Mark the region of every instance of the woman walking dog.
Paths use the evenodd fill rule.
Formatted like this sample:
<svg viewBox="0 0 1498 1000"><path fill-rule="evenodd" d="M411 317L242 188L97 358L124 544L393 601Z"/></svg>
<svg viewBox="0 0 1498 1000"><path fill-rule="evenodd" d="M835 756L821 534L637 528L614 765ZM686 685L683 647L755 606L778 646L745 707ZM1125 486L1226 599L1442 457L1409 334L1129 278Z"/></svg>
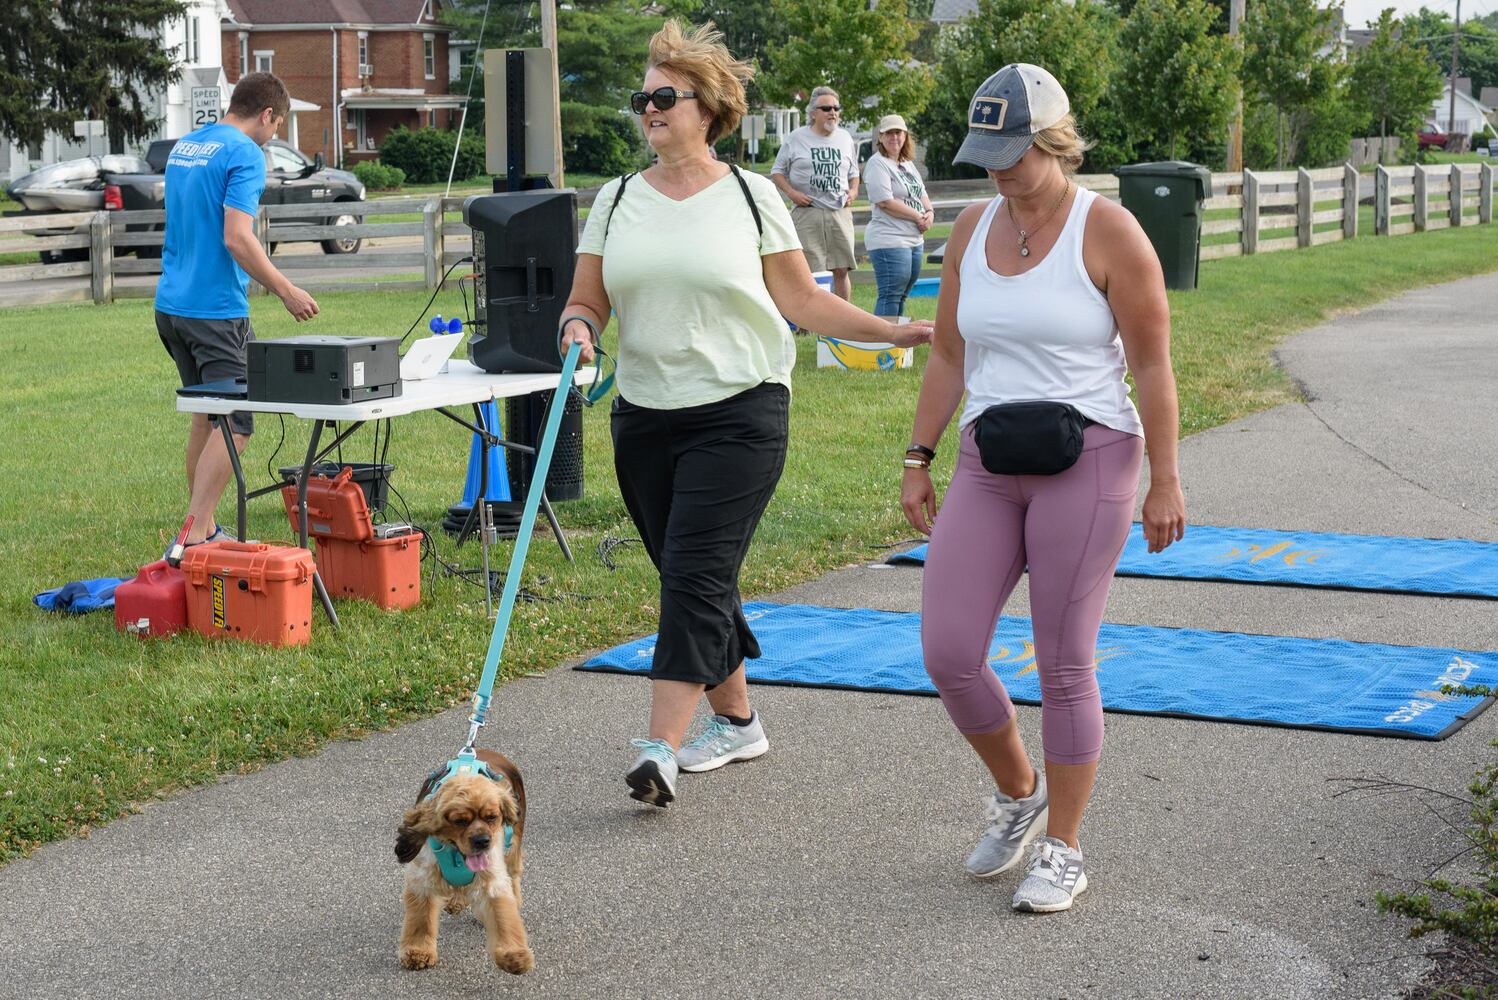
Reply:
<svg viewBox="0 0 1498 1000"><path fill-rule="evenodd" d="M618 315L617 386L611 417L616 470L624 502L661 577L659 638L653 654L649 738L634 741L640 752L625 776L632 798L663 807L675 798L678 768L698 772L764 753L769 742L748 698L743 661L760 653L743 613L737 578L751 538L780 478L787 448L790 377L796 350L784 319L856 341L894 341L903 347L930 341L932 325L915 323L897 328L818 288L802 254L789 214L771 182L713 159L712 143L735 129L746 108L744 86L753 69L730 55L710 23L685 34L674 20L652 38L643 89L630 100L657 160L651 167L602 187L581 239L573 288L562 321L562 348L578 341L586 363L612 310ZM716 715L696 741L681 747L703 691Z"/></svg>

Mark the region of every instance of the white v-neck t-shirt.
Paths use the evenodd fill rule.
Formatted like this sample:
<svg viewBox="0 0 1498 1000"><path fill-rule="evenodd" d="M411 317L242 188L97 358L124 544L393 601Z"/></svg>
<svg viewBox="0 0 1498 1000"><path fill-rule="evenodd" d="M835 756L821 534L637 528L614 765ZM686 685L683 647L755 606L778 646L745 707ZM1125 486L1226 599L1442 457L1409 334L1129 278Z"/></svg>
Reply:
<svg viewBox="0 0 1498 1000"><path fill-rule="evenodd" d="M635 405L657 409L675 409L721 401L766 381L789 385L796 354L794 341L765 284L760 257L801 248L791 218L777 189L765 177L742 172L763 223L762 237L740 184L730 173L680 202L659 193L642 175L632 175L616 208L612 208L620 181L606 183L595 198L577 252L601 256L604 286L618 319L617 382L621 395Z"/></svg>

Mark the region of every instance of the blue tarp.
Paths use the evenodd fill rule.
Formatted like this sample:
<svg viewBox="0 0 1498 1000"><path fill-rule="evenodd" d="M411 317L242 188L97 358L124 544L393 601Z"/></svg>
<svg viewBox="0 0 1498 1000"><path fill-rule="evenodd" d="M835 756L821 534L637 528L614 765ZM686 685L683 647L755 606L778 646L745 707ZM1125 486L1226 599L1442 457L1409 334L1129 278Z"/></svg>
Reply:
<svg viewBox="0 0 1498 1000"><path fill-rule="evenodd" d="M1441 694L1442 683L1498 684L1498 654L1445 649L1106 624L1098 636L1097 667L1105 710L1425 739L1444 739L1482 711L1491 700ZM936 693L922 665L918 614L752 603L744 607L764 654L746 665L750 681L914 694ZM990 663L1016 702L1039 703L1030 619L1005 617L1000 621L990 653ZM578 669L641 673L650 669L654 635L600 653Z"/></svg>
<svg viewBox="0 0 1498 1000"><path fill-rule="evenodd" d="M33 602L43 610L81 614L96 610L113 608L114 602L114 592L118 585L132 578L99 578L69 582L61 587L34 595Z"/></svg>
<svg viewBox="0 0 1498 1000"><path fill-rule="evenodd" d="M1117 569L1118 575L1346 589L1498 599L1498 543L1453 539L1429 539L1189 525L1185 537L1160 553L1149 555L1140 524L1134 524ZM890 563L924 563L926 545L890 557Z"/></svg>

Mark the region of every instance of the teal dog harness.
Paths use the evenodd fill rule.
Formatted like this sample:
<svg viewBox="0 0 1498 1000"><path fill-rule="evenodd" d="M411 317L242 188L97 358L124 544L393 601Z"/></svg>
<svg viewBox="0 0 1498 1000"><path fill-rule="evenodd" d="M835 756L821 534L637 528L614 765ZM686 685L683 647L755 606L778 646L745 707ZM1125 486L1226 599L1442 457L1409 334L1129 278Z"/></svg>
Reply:
<svg viewBox="0 0 1498 1000"><path fill-rule="evenodd" d="M467 866L463 855L454 844L445 843L432 836L428 836L427 845L435 856L444 880L456 887L465 887L474 880L476 873ZM480 775L498 783L505 783L505 776L495 772L465 748L456 758L448 762L442 772L434 772L429 779L431 790L428 794L433 794L451 777L466 774ZM513 825L505 822L503 829L504 837L504 853L508 854L513 840Z"/></svg>

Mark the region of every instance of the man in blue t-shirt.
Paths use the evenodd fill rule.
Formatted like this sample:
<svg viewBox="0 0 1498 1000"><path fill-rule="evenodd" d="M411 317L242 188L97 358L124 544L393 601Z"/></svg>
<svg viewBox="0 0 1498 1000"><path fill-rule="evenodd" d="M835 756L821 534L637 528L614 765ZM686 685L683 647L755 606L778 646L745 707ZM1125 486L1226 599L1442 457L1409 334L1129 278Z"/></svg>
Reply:
<svg viewBox="0 0 1498 1000"><path fill-rule="evenodd" d="M178 367L183 385L246 377L246 344L253 338L246 291L250 277L277 296L298 322L314 317L319 311L316 301L273 266L253 228L267 170L262 144L274 136L289 111L290 96L282 81L270 73L250 73L237 83L222 122L210 124L181 137L172 148L165 173L166 213L162 274L155 298L155 320L160 339ZM192 526L186 540L190 544L233 537L216 524L215 512L233 469L223 438L206 415L194 413L187 442L186 468ZM236 450L241 452L253 430L252 414L235 411L229 419Z"/></svg>

